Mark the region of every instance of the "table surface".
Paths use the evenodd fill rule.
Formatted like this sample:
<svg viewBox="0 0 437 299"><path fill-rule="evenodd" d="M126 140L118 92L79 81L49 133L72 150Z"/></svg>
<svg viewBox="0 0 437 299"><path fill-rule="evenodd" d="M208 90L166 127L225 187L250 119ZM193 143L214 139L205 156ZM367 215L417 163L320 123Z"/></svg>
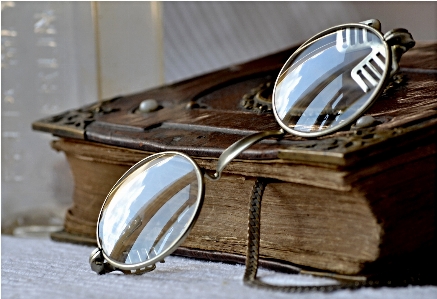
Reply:
<svg viewBox="0 0 437 299"><path fill-rule="evenodd" d="M173 256L166 258L166 263L158 264L156 270L139 276L133 275L124 275L120 273L112 273L105 275L97 275L91 271L88 261L89 255L94 248L85 246L57 242L44 238L20 238L2 235L1 242L1 298L97 298L101 299L118 298L252 298L380 298L387 299L394 298L398 299L407 298L437 298L437 286L412 286L400 288L365 288L353 291L345 290L326 293L313 292L300 294L292 294L256 289L243 285L242 278L244 271L244 266L212 262L208 262ZM260 268L258 276L268 282L278 284L326 284L333 282L328 279L315 278L308 276L282 274Z"/></svg>

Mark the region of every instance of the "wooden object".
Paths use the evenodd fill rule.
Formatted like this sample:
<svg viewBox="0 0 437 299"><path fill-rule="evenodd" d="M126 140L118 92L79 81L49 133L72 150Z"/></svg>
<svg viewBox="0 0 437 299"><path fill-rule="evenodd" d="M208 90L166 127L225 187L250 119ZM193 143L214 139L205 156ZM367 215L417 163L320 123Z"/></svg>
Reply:
<svg viewBox="0 0 437 299"><path fill-rule="evenodd" d="M364 129L347 129L325 137L309 139L288 135L281 140L267 139L253 146L228 165L222 178L216 182L206 181L205 202L198 221L182 247L205 251L244 255L245 251L248 200L254 179L259 176L272 179L264 194L261 221L261 257L347 274L365 273L389 265L413 265L431 258L436 239L436 203L437 77L437 43L419 43L401 59L402 81L386 91L368 112L380 122L376 126ZM67 212L64 233L55 234L53 238L93 243L98 213L106 195L116 181L131 165L152 153L167 150L181 151L192 156L201 167L212 170L221 152L235 141L255 132L280 129L268 109L269 88L282 65L296 47L285 51L197 78L88 106L35 122L33 129L49 132L61 138L52 142L54 149L65 152L75 178L74 206ZM156 99L160 106L155 112L142 113L138 111L139 104L146 99ZM263 107L250 107L251 100Z"/></svg>

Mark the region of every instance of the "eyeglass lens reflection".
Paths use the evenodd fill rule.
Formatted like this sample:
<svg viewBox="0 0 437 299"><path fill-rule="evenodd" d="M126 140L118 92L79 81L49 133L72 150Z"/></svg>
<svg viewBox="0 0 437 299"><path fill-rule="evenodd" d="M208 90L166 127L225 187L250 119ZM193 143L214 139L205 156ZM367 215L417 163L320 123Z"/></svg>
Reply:
<svg viewBox="0 0 437 299"><path fill-rule="evenodd" d="M168 250L186 231L196 212L199 184L196 174L194 165L184 157L178 155L166 154L145 163L117 184L109 195L105 203L99 223L99 238L103 251L112 259L123 264L135 264L144 262Z"/></svg>
<svg viewBox="0 0 437 299"><path fill-rule="evenodd" d="M336 31L321 38L310 44L294 59L286 64L278 79L275 91L275 103L276 113L280 121L286 126L294 130L307 133L327 130L339 126L344 122L354 118L357 112L365 106L374 91L383 78L387 54L382 41L377 35L363 28L356 28L352 27Z"/></svg>

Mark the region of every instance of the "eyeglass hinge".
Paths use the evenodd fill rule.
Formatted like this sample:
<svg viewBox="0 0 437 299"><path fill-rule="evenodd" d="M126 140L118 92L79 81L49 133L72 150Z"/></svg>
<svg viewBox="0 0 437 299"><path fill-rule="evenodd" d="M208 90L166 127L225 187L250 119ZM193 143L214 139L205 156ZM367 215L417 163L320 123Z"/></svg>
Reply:
<svg viewBox="0 0 437 299"><path fill-rule="evenodd" d="M143 268L132 270L125 270L119 269L111 265L105 261L101 248L96 248L91 254L89 260L90 265L92 270L98 274L106 274L115 271L120 271L125 274L129 274L140 275L152 271L156 268L155 264L147 266ZM160 261L164 263L164 260Z"/></svg>
<svg viewBox="0 0 437 299"><path fill-rule="evenodd" d="M415 42L411 34L405 29L401 28L397 28L389 31L384 34L384 39L391 48L392 56L392 70L390 74L391 78L395 74L396 74L399 68L399 63L402 55L415 45Z"/></svg>

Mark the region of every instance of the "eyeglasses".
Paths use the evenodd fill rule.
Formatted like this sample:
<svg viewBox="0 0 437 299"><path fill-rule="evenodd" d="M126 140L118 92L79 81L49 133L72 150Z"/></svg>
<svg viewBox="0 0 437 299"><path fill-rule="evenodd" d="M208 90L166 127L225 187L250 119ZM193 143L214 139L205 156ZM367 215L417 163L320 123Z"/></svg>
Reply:
<svg viewBox="0 0 437 299"><path fill-rule="evenodd" d="M212 180L218 180L227 164L240 153L253 144L267 137L281 136L285 133L281 130L261 132L251 135L236 142L225 150L218 159L217 169L215 173L211 174L199 168L195 161L185 154L178 152L163 152L152 155L142 160L129 169L117 182L111 190L106 198L100 213L97 228L97 240L98 248L93 251L90 257L91 268L97 273L102 274L117 270L127 274L133 273L140 274L153 270L157 262L162 262L164 258L172 253L184 241L195 222L200 212L204 196L204 176Z"/></svg>
<svg viewBox="0 0 437 299"><path fill-rule="evenodd" d="M213 180L218 180L226 165L251 145L265 138L272 137L280 137L287 133L305 137L317 137L335 132L351 124L359 118L381 94L392 76L398 71L400 59L403 53L415 45L415 41L406 29L396 29L381 35L379 20L369 20L361 23L345 24L325 30L311 38L299 47L291 56L280 71L275 84L272 97L273 114L281 129L277 131L261 132L241 139L225 150L219 158L216 172L212 174L200 168L192 158L180 152L163 152L152 155L138 162L121 177L110 191L102 207L97 224L97 247L90 256L90 266L98 275L117 270L127 274L141 274L155 269L155 265L173 252L186 239L200 212L204 197L204 177Z"/></svg>

